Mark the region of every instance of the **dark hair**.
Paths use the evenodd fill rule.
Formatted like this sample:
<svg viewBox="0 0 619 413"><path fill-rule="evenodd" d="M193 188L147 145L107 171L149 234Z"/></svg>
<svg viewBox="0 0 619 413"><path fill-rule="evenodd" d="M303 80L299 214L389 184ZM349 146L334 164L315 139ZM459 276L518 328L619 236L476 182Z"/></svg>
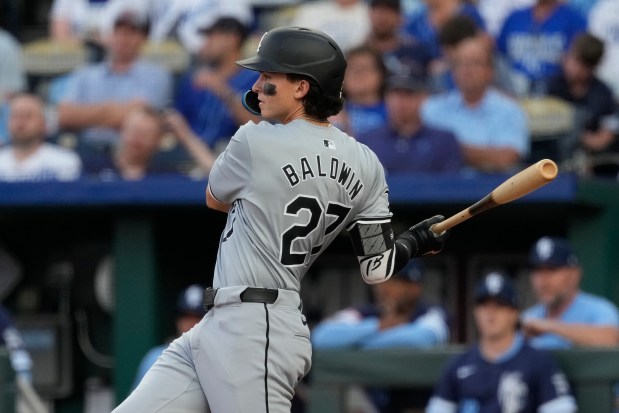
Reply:
<svg viewBox="0 0 619 413"><path fill-rule="evenodd" d="M343 107L343 101L340 95L336 96L330 94L326 94L322 92L317 82L305 75L293 74L287 73L286 76L289 81L296 81L305 80L309 82L310 86L309 90L303 100L304 112L309 116L318 120L324 121L331 116L335 115L341 111Z"/></svg>
<svg viewBox="0 0 619 413"><path fill-rule="evenodd" d="M381 83L380 92L381 97L384 93L385 87L385 80L388 74L388 70L384 60L382 54L368 45L364 44L350 49L345 56L348 63L352 57L360 55L369 55L372 59L383 80Z"/></svg>
<svg viewBox="0 0 619 413"><path fill-rule="evenodd" d="M604 52L604 42L597 37L588 33L582 33L573 40L571 47L571 52L576 59L583 64L591 68L596 67L602 59Z"/></svg>
<svg viewBox="0 0 619 413"><path fill-rule="evenodd" d="M479 30L475 22L470 17L463 15L457 15L447 20L439 32L439 41L442 46L447 47L455 47L462 41L468 38L475 37Z"/></svg>

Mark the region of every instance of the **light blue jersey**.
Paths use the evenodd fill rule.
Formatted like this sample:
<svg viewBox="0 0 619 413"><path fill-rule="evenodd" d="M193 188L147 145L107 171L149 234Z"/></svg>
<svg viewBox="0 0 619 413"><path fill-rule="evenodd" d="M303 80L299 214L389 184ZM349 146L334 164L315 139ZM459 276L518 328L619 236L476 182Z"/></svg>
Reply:
<svg viewBox="0 0 619 413"><path fill-rule="evenodd" d="M584 292L579 292L572 302L559 318L559 321L567 323L582 323L597 326L613 326L619 328L619 311L616 306L607 299ZM564 338L554 334L544 334L539 336L531 338L530 342L533 347L549 349L550 348L568 348L572 347L572 343ZM541 304L536 304L523 312L522 319L539 318L547 318L547 309Z"/></svg>

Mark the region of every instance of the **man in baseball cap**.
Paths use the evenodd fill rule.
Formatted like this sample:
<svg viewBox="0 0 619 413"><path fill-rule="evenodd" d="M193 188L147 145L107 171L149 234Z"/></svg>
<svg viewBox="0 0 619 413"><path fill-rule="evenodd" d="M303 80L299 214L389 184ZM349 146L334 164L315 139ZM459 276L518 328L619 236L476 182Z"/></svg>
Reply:
<svg viewBox="0 0 619 413"><path fill-rule="evenodd" d="M465 406L474 406L473 411L528 412L543 411L545 406L553 405L558 407L556 411L572 413L577 409L566 378L549 354L532 348L518 331L519 316L518 303L518 296L510 278L505 273L494 271L483 276L476 285L474 293L474 320L478 335L477 342L463 353L451 359L436 386L434 393L426 410L427 413L441 413L466 410Z"/></svg>
<svg viewBox="0 0 619 413"><path fill-rule="evenodd" d="M114 20L114 29L121 27L126 27L140 32L145 35L148 35L150 26L148 18L145 13L135 10L128 9L122 11L118 14Z"/></svg>
<svg viewBox="0 0 619 413"><path fill-rule="evenodd" d="M582 270L577 256L568 241L563 238L545 236L536 241L530 249L529 262L531 269L531 285L538 303L523 313L522 323L525 333L531 337L531 342L534 346L542 348L567 348L574 345L589 346L619 346L619 312L614 304L604 298L581 291L580 286Z"/></svg>
<svg viewBox="0 0 619 413"><path fill-rule="evenodd" d="M504 273L494 271L489 273L478 282L475 292L475 304L483 304L489 301L493 301L500 305L517 309L519 306L519 300L517 294L511 281Z"/></svg>

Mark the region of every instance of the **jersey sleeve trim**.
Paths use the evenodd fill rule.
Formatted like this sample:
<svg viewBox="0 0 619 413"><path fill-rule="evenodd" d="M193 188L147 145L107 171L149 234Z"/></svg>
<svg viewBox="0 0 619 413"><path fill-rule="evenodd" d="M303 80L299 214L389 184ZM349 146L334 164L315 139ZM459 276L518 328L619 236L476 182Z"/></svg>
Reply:
<svg viewBox="0 0 619 413"><path fill-rule="evenodd" d="M540 406L538 410L539 413L572 413L577 411L576 403L572 396L565 395L552 400L545 403Z"/></svg>
<svg viewBox="0 0 619 413"><path fill-rule="evenodd" d="M350 222L346 228L347 231L350 231L355 225L360 224L375 224L390 223L392 218L388 217L383 217L381 218L366 218L355 220Z"/></svg>

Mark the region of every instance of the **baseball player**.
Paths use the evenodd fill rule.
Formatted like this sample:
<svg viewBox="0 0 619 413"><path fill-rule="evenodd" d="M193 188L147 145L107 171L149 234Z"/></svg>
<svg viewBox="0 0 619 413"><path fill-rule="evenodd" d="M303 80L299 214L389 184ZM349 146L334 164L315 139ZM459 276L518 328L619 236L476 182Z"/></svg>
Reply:
<svg viewBox="0 0 619 413"><path fill-rule="evenodd" d="M307 322L302 313L299 290L302 278L314 261L345 227L350 235L364 281L371 284L385 281L412 258L441 251L447 234L435 235L429 227L445 218L438 215L423 221L396 237L391 230L387 188L382 165L370 150L329 123L327 119L342 109L341 93L346 63L341 50L334 40L322 32L298 27L281 27L269 31L261 38L256 55L236 63L261 75L243 99L245 108L267 120L257 124L250 122L239 128L213 166L206 192L207 206L228 213L227 223L221 236L212 289L205 290L204 302L209 311L197 326L172 343L153 366L133 393L114 412L204 412L208 405L214 413L281 413L290 411L295 386L309 372L312 352Z"/></svg>
<svg viewBox="0 0 619 413"><path fill-rule="evenodd" d="M517 295L509 278L500 273L492 272L484 277L478 284L475 293L474 317L479 336L478 344L450 361L436 387L427 409L425 413L454 413L458 412L475 413L532 413L536 412L555 413L571 413L577 410L566 378L549 354L532 348L517 331L519 315Z"/></svg>

